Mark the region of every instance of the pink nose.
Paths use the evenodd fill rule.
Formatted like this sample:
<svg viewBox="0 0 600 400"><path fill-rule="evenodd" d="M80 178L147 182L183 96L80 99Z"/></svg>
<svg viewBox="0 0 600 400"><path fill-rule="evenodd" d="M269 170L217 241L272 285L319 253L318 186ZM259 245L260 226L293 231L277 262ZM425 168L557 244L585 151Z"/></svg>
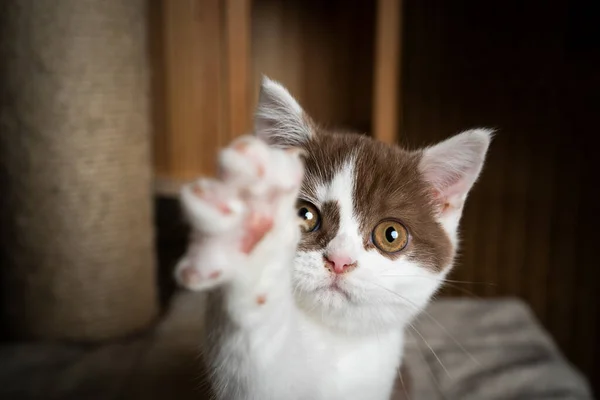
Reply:
<svg viewBox="0 0 600 400"><path fill-rule="evenodd" d="M330 254L324 256L325 266L328 270L337 274L342 274L348 272L356 267L357 263L351 258L344 255Z"/></svg>

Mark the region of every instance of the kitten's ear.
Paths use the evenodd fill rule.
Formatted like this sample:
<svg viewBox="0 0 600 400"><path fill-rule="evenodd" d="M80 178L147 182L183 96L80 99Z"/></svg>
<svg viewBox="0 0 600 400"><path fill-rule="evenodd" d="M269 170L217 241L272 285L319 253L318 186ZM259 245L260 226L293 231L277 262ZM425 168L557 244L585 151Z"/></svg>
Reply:
<svg viewBox="0 0 600 400"><path fill-rule="evenodd" d="M440 204L442 213L456 211L461 211L465 200L470 190L477 179L483 166L487 151L493 134L493 130L481 129L474 129L459 134L436 145L425 149L419 167L426 180L432 185L435 199Z"/></svg>
<svg viewBox="0 0 600 400"><path fill-rule="evenodd" d="M256 135L274 147L286 148L299 146L306 142L313 134L311 121L298 103L282 85L263 76L260 92L257 109L256 108L254 127Z"/></svg>

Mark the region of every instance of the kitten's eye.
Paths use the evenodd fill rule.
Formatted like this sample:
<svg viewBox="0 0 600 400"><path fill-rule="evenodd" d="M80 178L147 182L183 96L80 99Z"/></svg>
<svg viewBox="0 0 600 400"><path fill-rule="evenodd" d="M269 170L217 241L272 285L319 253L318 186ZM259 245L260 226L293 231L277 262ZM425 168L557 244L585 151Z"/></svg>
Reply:
<svg viewBox="0 0 600 400"><path fill-rule="evenodd" d="M303 232L311 232L315 231L319 229L321 220L319 212L317 208L312 204L308 202L304 201L299 201L297 205L297 214L301 221L301 225Z"/></svg>
<svg viewBox="0 0 600 400"><path fill-rule="evenodd" d="M398 252L404 249L408 243L409 235L407 229L399 222L395 220L384 220L375 227L372 234L372 241L379 249L387 253L393 253Z"/></svg>

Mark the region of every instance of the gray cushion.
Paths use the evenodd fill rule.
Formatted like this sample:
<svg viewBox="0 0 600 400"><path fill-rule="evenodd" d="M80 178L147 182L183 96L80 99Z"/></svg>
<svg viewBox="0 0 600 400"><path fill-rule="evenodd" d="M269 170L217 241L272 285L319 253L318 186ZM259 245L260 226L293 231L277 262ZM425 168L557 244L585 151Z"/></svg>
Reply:
<svg viewBox="0 0 600 400"><path fill-rule="evenodd" d="M561 355L547 334L538 324L527 306L516 300L465 300L443 299L432 304L409 331L405 359L410 372L411 400L461 399L507 400L512 399L591 399L590 390L586 381ZM198 339L201 333L203 295L182 293L175 298L170 310L154 331L135 338L97 346L39 343L3 344L0 348L0 398L5 399L176 399L181 400L206 398L198 352ZM401 399L403 392L399 390L394 399Z"/></svg>

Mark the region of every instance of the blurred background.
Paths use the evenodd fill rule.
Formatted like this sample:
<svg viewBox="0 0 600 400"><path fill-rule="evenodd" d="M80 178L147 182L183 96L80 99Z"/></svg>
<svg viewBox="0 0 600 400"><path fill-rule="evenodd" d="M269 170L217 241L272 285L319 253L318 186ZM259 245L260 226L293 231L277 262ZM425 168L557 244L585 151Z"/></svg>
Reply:
<svg viewBox="0 0 600 400"><path fill-rule="evenodd" d="M581 0L483 2L468 0L380 0L376 1L308 0L104 0L2 1L0 6L0 198L0 303L3 344L0 354L15 371L25 371L44 350L57 366L81 359L82 348L58 355L57 347L38 343L73 342L91 346L110 342L113 347L96 358L123 357L123 365L136 365L150 345L142 343L133 355L125 357L121 339L142 337L167 315L175 290L171 276L174 262L186 246L186 232L175 197L181 183L213 172L216 150L250 129L261 74L282 82L315 120L330 126L354 129L389 143L400 143L412 148L433 143L465 129L482 126L498 129L482 177L469 198L464 216L462 253L449 283L442 295L469 299L515 297L526 302L568 360L582 372L596 389L600 390L600 266L597 258L598 222L595 148L600 87L600 17L598 2ZM46 398L46 382L28 398ZM71 383L63 381L62 394ZM169 353L169 346L154 351Z"/></svg>

